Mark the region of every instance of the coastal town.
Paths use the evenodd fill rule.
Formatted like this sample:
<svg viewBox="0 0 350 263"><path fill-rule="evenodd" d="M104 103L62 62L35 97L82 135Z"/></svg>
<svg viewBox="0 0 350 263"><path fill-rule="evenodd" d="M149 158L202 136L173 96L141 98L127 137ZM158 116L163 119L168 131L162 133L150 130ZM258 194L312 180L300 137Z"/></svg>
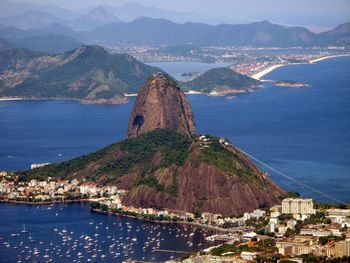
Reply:
<svg viewBox="0 0 350 263"><path fill-rule="evenodd" d="M327 258L342 258L349 261L350 253L350 209L345 206L336 206L320 204L315 204L313 200L308 198L301 198L295 193L286 198L279 204L269 208L259 209L236 216L225 217L219 214L214 214L200 211L184 212L157 209L150 207L136 207L123 205L123 198L127 192L114 186L101 186L74 179L70 181L66 180L56 181L49 177L47 180L40 180L20 181L16 175L6 172L1 172L0 193L1 201L39 205L47 205L57 202L81 202L86 201L90 202L91 211L97 213L130 217L165 224L188 224L213 230L216 234L206 237L207 241L216 243L214 245L188 255L184 262L251 262L257 260L261 262L269 262L274 259L285 260L289 262L301 262L309 257L322 259ZM34 169L48 164L34 164L31 169Z"/></svg>
<svg viewBox="0 0 350 263"><path fill-rule="evenodd" d="M282 66L296 64L311 64L324 59L337 56L345 56L349 55L346 47L337 46L319 47L305 48L301 47L287 48L269 48L241 47L227 47L213 46L200 48L189 45L184 45L168 47L148 46L144 45L136 46L120 46L106 45L105 47L110 51L114 53L127 53L144 62L191 62L214 63L224 63L236 72L245 75L258 79L275 69ZM187 81L199 76L202 72L183 72L182 77L186 77Z"/></svg>

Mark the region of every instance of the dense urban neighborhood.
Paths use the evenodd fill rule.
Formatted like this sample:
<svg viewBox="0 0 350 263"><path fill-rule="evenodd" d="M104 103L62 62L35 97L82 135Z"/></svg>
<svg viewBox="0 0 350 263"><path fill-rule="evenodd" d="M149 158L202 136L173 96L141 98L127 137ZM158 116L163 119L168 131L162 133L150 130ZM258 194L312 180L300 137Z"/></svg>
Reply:
<svg viewBox="0 0 350 263"><path fill-rule="evenodd" d="M216 234L206 237L208 241L222 243L202 250L196 254L191 255L183 262L202 262L207 259L223 262L228 259L232 262L247 262L258 259L264 262L275 259L287 259L293 262L301 262L305 255L322 258L337 257L337 258L350 257L350 210L343 207L333 207L329 205L314 204L313 200L308 198L300 198L294 193L294 197L284 198L281 204L268 208L255 210L237 217L224 217L219 214L214 214L200 211L184 212L157 209L150 207L139 207L125 206L122 201L127 191L113 186L103 186L72 180L55 181L50 178L44 181L34 180L20 182L16 176L6 172L1 172L0 195L2 201L13 202L23 202L36 205L43 204L50 204L54 202L89 201L93 212L121 215L158 222L169 223L190 224L214 230ZM42 165L38 164L31 167L35 169Z"/></svg>

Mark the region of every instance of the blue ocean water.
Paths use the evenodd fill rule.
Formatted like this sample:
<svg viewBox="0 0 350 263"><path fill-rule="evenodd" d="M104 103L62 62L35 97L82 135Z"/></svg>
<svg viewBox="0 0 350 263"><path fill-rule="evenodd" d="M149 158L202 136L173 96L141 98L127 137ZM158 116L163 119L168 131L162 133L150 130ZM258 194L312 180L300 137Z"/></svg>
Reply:
<svg viewBox="0 0 350 263"><path fill-rule="evenodd" d="M283 80L294 80L310 84L309 88L296 89L292 88L271 87L259 90L252 94L239 95L235 100L227 100L223 98L200 97L192 96L191 101L196 117L197 124L201 132L210 133L229 138L236 145L245 151L275 168L301 182L305 183L342 201L350 201L350 59L344 57L321 61L315 64L295 65L280 68L265 76L264 79ZM272 179L285 188L296 191L305 196L309 196L322 201L331 202L333 201L319 194L297 185L271 172Z"/></svg>
<svg viewBox="0 0 350 263"><path fill-rule="evenodd" d="M284 173L343 201L350 201L350 57L340 57L308 65L293 65L277 69L263 78L279 80L294 80L308 83L312 87L299 89L292 88L268 87L249 94L238 95L236 99L230 100L223 97L211 97L200 95L189 96L194 113L199 133L210 133L230 139L235 145ZM124 138L127 126L127 121L134 101L133 97L128 104L112 106L108 105L84 105L69 101L0 101L0 170L16 170L29 168L31 163L60 161L91 152L108 144ZM323 196L293 183L274 173L266 170L276 182L286 189L300 192L303 196L308 196L327 202L331 201ZM171 73L172 67L168 65L165 70ZM175 64L174 72L179 70L179 64Z"/></svg>

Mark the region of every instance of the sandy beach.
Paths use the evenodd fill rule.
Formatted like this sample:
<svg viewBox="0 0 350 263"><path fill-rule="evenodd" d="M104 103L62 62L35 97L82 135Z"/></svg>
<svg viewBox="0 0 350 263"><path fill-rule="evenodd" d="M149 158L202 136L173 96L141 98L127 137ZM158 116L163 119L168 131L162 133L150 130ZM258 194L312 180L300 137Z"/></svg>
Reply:
<svg viewBox="0 0 350 263"><path fill-rule="evenodd" d="M263 70L252 75L251 77L258 80L262 80L261 78L267 74L278 68L289 65L304 64L302 63L294 63L290 64L281 64L273 65ZM316 63L323 60L339 57L343 57L350 56L350 54L341 54L337 55L331 55L318 58L307 61L311 64Z"/></svg>
<svg viewBox="0 0 350 263"><path fill-rule="evenodd" d="M0 101L12 101L21 100L25 100L22 98L17 98L3 97L4 98L0 98Z"/></svg>
<svg viewBox="0 0 350 263"><path fill-rule="evenodd" d="M276 64L278 65L273 65L251 76L251 77L258 80L261 80L262 77L267 74L280 67L285 66L284 64Z"/></svg>
<svg viewBox="0 0 350 263"><path fill-rule="evenodd" d="M312 64L320 61L332 58L339 57L350 56L350 54L342 54L338 55L334 55L326 56L311 60L308 62Z"/></svg>

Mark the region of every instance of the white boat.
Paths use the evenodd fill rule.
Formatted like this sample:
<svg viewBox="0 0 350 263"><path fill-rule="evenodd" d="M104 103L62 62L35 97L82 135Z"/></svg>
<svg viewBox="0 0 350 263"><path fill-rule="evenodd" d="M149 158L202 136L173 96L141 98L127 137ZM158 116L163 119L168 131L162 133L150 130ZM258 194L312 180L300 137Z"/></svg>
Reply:
<svg viewBox="0 0 350 263"><path fill-rule="evenodd" d="M25 224L23 224L23 228L21 232L22 233L27 233L28 232L25 227Z"/></svg>

